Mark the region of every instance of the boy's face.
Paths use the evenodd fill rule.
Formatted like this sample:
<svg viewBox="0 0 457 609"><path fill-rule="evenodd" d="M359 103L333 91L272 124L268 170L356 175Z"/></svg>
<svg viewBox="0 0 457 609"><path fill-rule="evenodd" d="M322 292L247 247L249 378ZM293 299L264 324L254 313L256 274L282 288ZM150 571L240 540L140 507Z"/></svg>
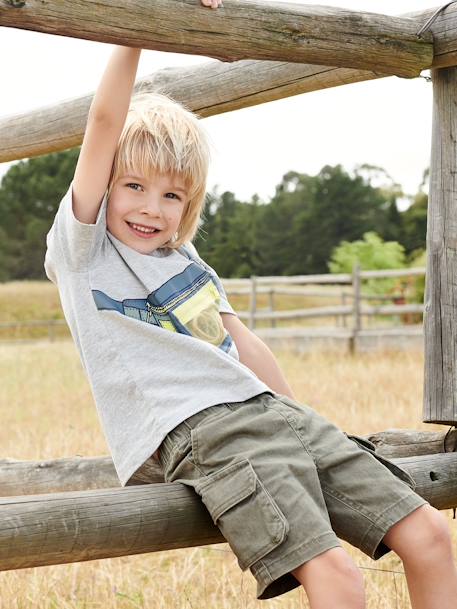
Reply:
<svg viewBox="0 0 457 609"><path fill-rule="evenodd" d="M184 182L180 177L169 174L156 174L153 178L147 179L141 176L122 175L117 179L112 188L108 202L107 211L107 227L110 233L122 242L138 252L144 254L148 254L157 249L164 246L175 234L178 228L188 200L188 193Z"/></svg>

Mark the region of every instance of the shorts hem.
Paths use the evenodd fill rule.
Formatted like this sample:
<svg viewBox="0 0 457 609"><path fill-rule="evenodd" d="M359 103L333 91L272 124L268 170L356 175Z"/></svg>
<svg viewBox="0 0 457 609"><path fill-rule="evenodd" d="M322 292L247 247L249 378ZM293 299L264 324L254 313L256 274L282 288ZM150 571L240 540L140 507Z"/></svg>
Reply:
<svg viewBox="0 0 457 609"><path fill-rule="evenodd" d="M383 538L387 534L391 527L418 508L429 503L416 493L412 492L411 494L399 500L387 508L380 517L378 521L371 526L367 531L360 545L360 550L369 556L374 560L377 560L392 550L382 542Z"/></svg>
<svg viewBox="0 0 457 609"><path fill-rule="evenodd" d="M250 569L257 581L257 600L266 600L281 595L301 585L299 581L292 575L291 571L306 562L326 551L335 547L341 547L341 544L333 532L329 532L297 546L284 555L271 562L261 559L255 564Z"/></svg>

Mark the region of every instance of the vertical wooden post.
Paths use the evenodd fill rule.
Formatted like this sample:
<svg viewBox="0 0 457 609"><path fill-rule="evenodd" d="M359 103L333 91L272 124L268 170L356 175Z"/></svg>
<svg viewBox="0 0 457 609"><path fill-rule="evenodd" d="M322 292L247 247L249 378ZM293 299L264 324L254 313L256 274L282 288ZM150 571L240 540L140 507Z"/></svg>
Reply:
<svg viewBox="0 0 457 609"><path fill-rule="evenodd" d="M425 355L424 396L423 421L450 424L457 423L457 363L456 359L457 319L457 107L457 67L432 70L433 92L433 108L432 141L427 229L427 263L424 317Z"/></svg>
<svg viewBox="0 0 457 609"><path fill-rule="evenodd" d="M257 283L257 278L253 275L251 278L251 285L250 306L249 329L254 330L256 323L255 317L256 311L256 303L257 289L256 291Z"/></svg>
<svg viewBox="0 0 457 609"><path fill-rule="evenodd" d="M353 294L353 326L352 335L350 341L350 350L353 354L356 350L356 342L357 336L361 328L360 301L360 266L357 262L353 268L352 278Z"/></svg>

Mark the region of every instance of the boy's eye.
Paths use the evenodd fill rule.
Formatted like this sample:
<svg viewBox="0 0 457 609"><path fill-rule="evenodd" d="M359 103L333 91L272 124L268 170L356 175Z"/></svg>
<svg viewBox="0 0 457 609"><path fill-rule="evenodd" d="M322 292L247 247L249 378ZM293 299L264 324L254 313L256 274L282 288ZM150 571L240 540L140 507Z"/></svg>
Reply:
<svg viewBox="0 0 457 609"><path fill-rule="evenodd" d="M171 192L168 193L167 192L165 196L167 197L171 196L171 198L175 198L176 199L181 200L180 196L175 193Z"/></svg>
<svg viewBox="0 0 457 609"><path fill-rule="evenodd" d="M128 183L125 185L129 188L132 188L134 190L138 190L142 188L142 186L140 184L136 183Z"/></svg>

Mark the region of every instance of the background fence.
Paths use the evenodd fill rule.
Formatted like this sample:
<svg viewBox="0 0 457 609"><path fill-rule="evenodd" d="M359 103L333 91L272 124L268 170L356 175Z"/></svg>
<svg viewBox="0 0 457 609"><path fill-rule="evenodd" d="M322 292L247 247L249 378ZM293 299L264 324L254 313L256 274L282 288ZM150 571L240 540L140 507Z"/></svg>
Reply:
<svg viewBox="0 0 457 609"><path fill-rule="evenodd" d="M424 305L417 302L406 302L415 296L411 287L416 277L425 277L425 268L415 268L392 270L362 271L357 265L351 274L334 274L260 277L253 276L246 279L222 279L224 287L240 318L253 330L266 340L317 338L324 336L328 339L344 339L353 350L358 338L368 330L373 335L402 336L406 332L421 336ZM0 323L0 335L3 340L26 341L36 338L46 338L52 341L70 335L64 319L43 319ZM364 287L364 282L385 279L398 280L387 293L368 293ZM330 305L322 304L330 300Z"/></svg>

